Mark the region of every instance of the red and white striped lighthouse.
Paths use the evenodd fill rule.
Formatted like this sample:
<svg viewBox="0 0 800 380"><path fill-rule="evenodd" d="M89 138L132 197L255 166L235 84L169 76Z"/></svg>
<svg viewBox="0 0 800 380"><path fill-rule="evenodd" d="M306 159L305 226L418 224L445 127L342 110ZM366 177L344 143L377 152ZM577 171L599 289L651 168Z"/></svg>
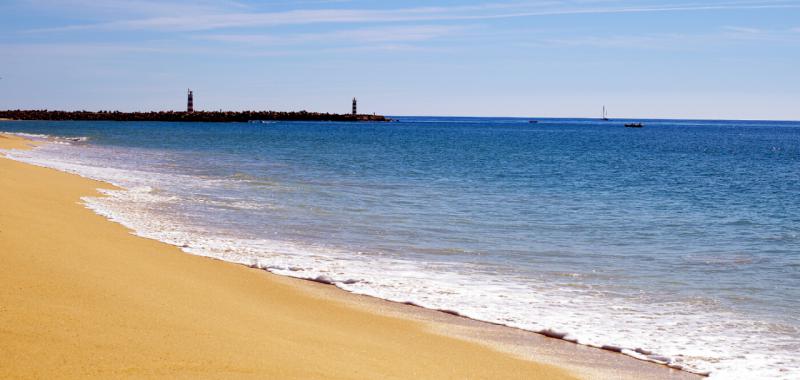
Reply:
<svg viewBox="0 0 800 380"><path fill-rule="evenodd" d="M189 88L188 92L187 111L187 113L191 113L194 111L193 104L193 93Z"/></svg>

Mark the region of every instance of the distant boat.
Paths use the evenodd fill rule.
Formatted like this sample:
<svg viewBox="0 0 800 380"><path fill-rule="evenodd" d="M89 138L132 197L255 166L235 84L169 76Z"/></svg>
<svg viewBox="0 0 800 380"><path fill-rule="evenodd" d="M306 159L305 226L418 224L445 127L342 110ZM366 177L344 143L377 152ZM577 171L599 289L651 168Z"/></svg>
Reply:
<svg viewBox="0 0 800 380"><path fill-rule="evenodd" d="M606 108L607 107L603 106L602 111L602 115L601 119L604 121L608 121Z"/></svg>
<svg viewBox="0 0 800 380"><path fill-rule="evenodd" d="M638 123L626 123L624 126L628 128L642 128L645 126L640 122L636 122Z"/></svg>
<svg viewBox="0 0 800 380"><path fill-rule="evenodd" d="M529 123L534 124L538 123L538 121L536 120L529 120Z"/></svg>

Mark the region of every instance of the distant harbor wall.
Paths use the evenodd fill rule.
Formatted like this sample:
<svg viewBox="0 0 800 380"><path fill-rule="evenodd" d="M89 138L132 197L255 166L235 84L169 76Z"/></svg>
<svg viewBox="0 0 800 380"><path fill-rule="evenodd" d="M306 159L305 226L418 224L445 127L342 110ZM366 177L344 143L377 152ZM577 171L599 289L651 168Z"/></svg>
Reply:
<svg viewBox="0 0 800 380"><path fill-rule="evenodd" d="M22 110L0 111L0 119L27 120L51 120L55 121L68 120L93 121L149 121L172 122L243 122L263 120L284 121L329 121L344 122L367 121L385 122L391 120L381 115L365 115L321 113L304 111L290 112L266 111L206 111L184 112L165 111L155 112L83 111Z"/></svg>

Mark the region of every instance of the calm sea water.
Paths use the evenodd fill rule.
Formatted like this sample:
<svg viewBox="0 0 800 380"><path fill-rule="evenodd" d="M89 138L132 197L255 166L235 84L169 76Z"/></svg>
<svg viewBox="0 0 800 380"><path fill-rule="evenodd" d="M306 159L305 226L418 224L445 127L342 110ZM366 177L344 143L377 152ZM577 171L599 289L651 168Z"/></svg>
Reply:
<svg viewBox="0 0 800 380"><path fill-rule="evenodd" d="M800 162L800 122L767 122L652 120L642 129L623 128L622 121L603 122L583 119L541 119L537 125L522 119L478 118L401 118L395 123L320 123L214 124L88 122L3 122L1 130L66 137L86 137L85 141L58 140L33 151L10 153L15 158L112 182L127 190L109 192L110 197L85 200L91 208L136 230L139 234L179 245L188 252L257 266L288 276L328 279L346 290L438 309L454 310L467 316L531 330L556 332L584 344L618 346L628 354L726 378L798 378L800 374Z"/></svg>

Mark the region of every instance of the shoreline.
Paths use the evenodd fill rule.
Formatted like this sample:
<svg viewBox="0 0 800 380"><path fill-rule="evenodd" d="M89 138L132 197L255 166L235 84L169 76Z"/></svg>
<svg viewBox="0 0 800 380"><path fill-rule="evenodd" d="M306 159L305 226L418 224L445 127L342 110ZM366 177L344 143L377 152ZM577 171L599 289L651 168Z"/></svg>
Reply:
<svg viewBox="0 0 800 380"><path fill-rule="evenodd" d="M397 347L397 342L387 338L381 329L359 334L359 338L371 342L370 347L376 346L394 352L404 349L412 356L411 365L415 371L420 363L420 351L435 355L437 350L456 350L462 353L458 357L462 372L477 377L482 373L490 377L513 377L536 378L537 373L544 378L569 378L567 372L581 377L602 378L700 378L700 376L654 364L616 353L549 338L539 334L451 315L444 312L396 303L371 297L352 294L335 287L298 279L276 275L263 270L250 269L245 266L187 254L176 247L133 235L131 231L96 214L77 203L80 197L88 195L99 196L95 188L111 188L106 184L50 169L1 158L0 168L11 171L13 176L18 171L35 182L44 177L59 177L55 182L61 185L49 190L47 197L75 198L70 204L58 204L59 210L63 208L70 214L79 215L81 220L90 220L94 227L108 232L124 242L113 241L109 248L122 251L122 255L130 262L140 264L141 260L152 260L154 265L148 268L147 276L179 276L196 283L214 282L218 286L223 286L208 273L227 272L226 281L239 281L239 277L246 277L258 286L257 292L269 292L261 287L277 287L287 291L282 296L283 303L275 303L274 299L253 297L252 291L245 295L235 294L228 297L248 296L247 310L253 313L258 313L253 304L265 307L278 307L292 313L298 313L297 302L318 310L318 304L323 304L323 309L333 308L342 313L335 321L346 320L345 327L337 323L319 326L318 333L334 335L327 339L303 340L283 330L283 343L305 351L314 350L309 345L328 344L344 332L338 331L349 325L357 334L363 325L353 321L375 325L390 326L401 325L404 332L418 334L428 343L414 346L414 350L407 350L409 345ZM387 368L383 362L378 372L374 367L349 361L349 370L356 368L356 372L368 377L366 371L373 370L372 374L384 377L409 377L407 358L390 355L383 357L393 362L404 361L406 366ZM0 134L0 148L23 149L31 142L19 137L5 137ZM442 370L442 364L434 362L426 365L433 377L459 377ZM3 238L2 245L6 245L6 231L17 224L12 216L10 227L6 227L7 221L0 218L0 234ZM144 252L119 248L128 244L135 246L145 245L148 250L158 251L159 255ZM166 297L179 297L185 295L187 289L173 289L159 295ZM205 276L197 276L185 270L185 266L202 267ZM313 312L304 323L320 324L324 318ZM64 188L63 182L69 182L71 187L79 188L69 194L53 194ZM344 348L344 356L360 348L347 346L346 342L341 342ZM303 368L289 367L281 374L290 376ZM65 226L57 220L48 220L56 230ZM4 189L0 200L14 202ZM211 342L218 343L221 338L229 339L229 334L214 337ZM125 268L103 267L104 271L118 272ZM75 232L87 241L86 231L81 228ZM67 239L71 245L92 243ZM251 320L253 325L248 326L255 330L261 320ZM53 255L53 252L32 251L38 255ZM0 317L8 311L15 312L14 308L4 309L0 310ZM64 262L74 266L72 256ZM47 219L50 213L45 210L41 218ZM226 311L235 310L243 305L234 305ZM18 215L27 215L27 210L18 210ZM313 363L324 362L323 358L316 358ZM167 375L184 374L188 373L178 371ZM308 361L301 360L298 364L309 365ZM326 371L324 377L336 377ZM296 300L313 300L307 304ZM29 240L30 232L21 239ZM22 180L20 186L31 185ZM216 328L217 324L210 324L208 328ZM6 335L6 331L0 331L0 337ZM297 339L286 339L286 334ZM503 368L497 368L498 363L503 363ZM144 355L141 351L131 355ZM170 264L166 269L160 264ZM202 303L208 300L193 300ZM4 299L8 294L0 293ZM227 324L228 329L237 330ZM263 339L275 338L268 335ZM461 363L466 357L471 359ZM4 364L1 368L11 368ZM483 366L475 366L480 362Z"/></svg>

